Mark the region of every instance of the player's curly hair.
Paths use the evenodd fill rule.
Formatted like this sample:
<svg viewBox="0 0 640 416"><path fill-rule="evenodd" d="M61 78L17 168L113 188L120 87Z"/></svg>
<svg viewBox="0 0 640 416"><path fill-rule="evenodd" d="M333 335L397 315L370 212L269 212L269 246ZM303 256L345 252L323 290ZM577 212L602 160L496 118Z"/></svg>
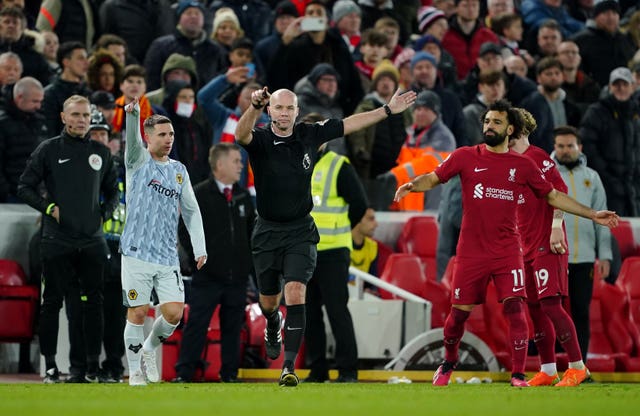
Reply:
<svg viewBox="0 0 640 416"><path fill-rule="evenodd" d="M528 136L532 134L536 130L537 126L537 122L533 116L530 112L523 108L514 108L520 115L521 122L522 124L520 129L522 136Z"/></svg>

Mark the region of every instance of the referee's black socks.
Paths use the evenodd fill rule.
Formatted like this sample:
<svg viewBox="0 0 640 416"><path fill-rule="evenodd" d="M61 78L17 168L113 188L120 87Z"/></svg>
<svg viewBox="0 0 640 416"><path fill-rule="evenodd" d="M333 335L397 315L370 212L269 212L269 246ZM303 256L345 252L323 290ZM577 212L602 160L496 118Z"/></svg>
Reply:
<svg viewBox="0 0 640 416"><path fill-rule="evenodd" d="M304 335L306 318L305 314L306 308L304 304L297 305L287 305L287 315L285 323L284 340L284 353L285 351L284 361L294 363L296 358Z"/></svg>

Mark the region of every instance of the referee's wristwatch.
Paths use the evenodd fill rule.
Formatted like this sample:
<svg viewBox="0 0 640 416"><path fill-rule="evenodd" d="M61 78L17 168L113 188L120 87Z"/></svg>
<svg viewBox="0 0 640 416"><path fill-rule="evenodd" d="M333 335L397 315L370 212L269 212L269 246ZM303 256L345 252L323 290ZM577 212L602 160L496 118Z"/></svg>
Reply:
<svg viewBox="0 0 640 416"><path fill-rule="evenodd" d="M392 112L388 104L384 104L383 107L384 110L387 116L387 117L392 115Z"/></svg>

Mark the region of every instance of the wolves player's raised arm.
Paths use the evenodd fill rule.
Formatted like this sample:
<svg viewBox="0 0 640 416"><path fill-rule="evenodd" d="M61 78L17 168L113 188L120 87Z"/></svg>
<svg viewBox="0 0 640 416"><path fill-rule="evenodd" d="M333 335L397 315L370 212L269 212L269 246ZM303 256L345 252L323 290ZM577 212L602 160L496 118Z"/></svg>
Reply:
<svg viewBox="0 0 640 416"><path fill-rule="evenodd" d="M580 203L562 192L561 192L554 189L546 195L547 202L554 207L562 210L585 218L590 219L599 224L613 228L618 225L619 217L615 212L604 210L596 211Z"/></svg>
<svg viewBox="0 0 640 416"><path fill-rule="evenodd" d="M194 258L198 259L203 256L207 257L205 239L203 227L203 221L199 207L188 175L185 171L185 178L183 182L180 202L181 212L185 225L188 230L194 253Z"/></svg>
<svg viewBox="0 0 640 416"><path fill-rule="evenodd" d="M125 106L126 118L126 135L125 158L125 167L128 169L134 169L141 165L144 161L145 157L148 153L144 147L140 130L140 108L138 102L138 97L134 101Z"/></svg>

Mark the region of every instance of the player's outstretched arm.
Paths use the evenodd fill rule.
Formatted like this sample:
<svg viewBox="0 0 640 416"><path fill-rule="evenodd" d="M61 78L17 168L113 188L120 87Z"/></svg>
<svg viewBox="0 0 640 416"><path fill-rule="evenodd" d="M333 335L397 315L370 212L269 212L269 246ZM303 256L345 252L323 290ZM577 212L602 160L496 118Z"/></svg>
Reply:
<svg viewBox="0 0 640 416"><path fill-rule="evenodd" d="M271 96L266 86L261 89L253 91L251 95L251 104L241 117L237 124L235 134L236 142L242 145L247 145L253 140L252 131L265 106L267 105Z"/></svg>
<svg viewBox="0 0 640 416"><path fill-rule="evenodd" d="M386 118L387 114L384 107L380 107L378 108L367 112L351 115L343 120L344 126L344 136L348 135L358 130L365 128L378 122ZM410 91L400 94L398 89L394 94L387 105L393 115L404 111L415 102L416 94L414 91Z"/></svg>
<svg viewBox="0 0 640 416"><path fill-rule="evenodd" d="M144 160L145 150L140 130L140 114L139 97L135 97L133 101L125 106L124 110L126 113L126 134L125 157L125 166L130 169L139 166Z"/></svg>
<svg viewBox="0 0 640 416"><path fill-rule="evenodd" d="M549 204L566 212L574 214L592 220L598 224L612 228L617 227L619 221L619 217L615 212L606 210L596 211L582 204L565 194L554 189L546 197Z"/></svg>
<svg viewBox="0 0 640 416"><path fill-rule="evenodd" d="M424 192L434 188L441 183L437 175L433 172L430 173L425 175L418 176L411 181L400 186L397 190L394 199L395 202L398 202L406 195L411 192Z"/></svg>

